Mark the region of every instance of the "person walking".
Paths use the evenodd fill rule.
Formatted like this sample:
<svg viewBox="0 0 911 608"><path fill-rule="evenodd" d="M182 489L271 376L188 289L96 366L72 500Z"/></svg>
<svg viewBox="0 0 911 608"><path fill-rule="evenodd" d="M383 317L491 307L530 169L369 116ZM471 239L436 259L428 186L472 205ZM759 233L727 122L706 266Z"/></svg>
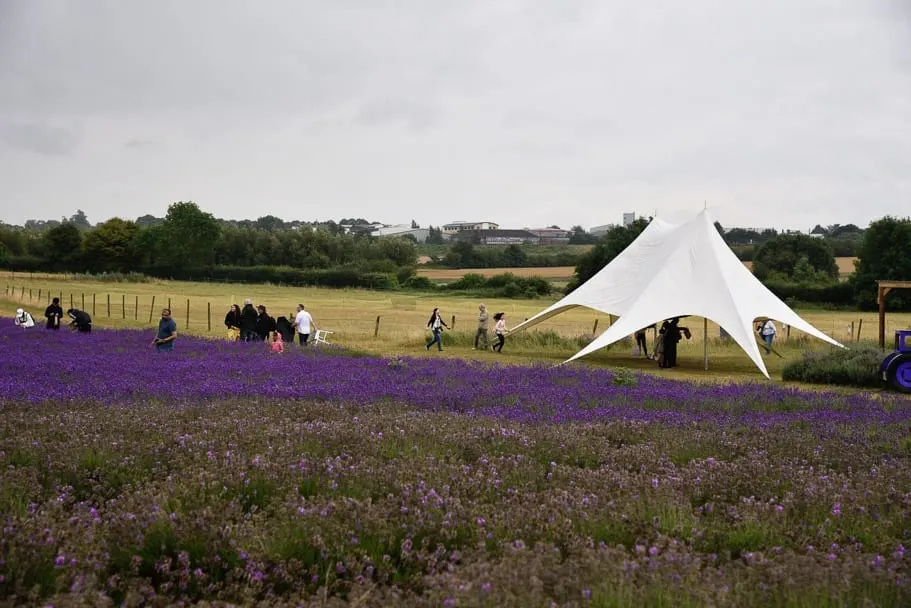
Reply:
<svg viewBox="0 0 911 608"><path fill-rule="evenodd" d="M776 326L771 319L766 319L762 325L760 331L760 335L765 344L766 354L771 354L772 350L772 344L777 332Z"/></svg>
<svg viewBox="0 0 911 608"><path fill-rule="evenodd" d="M509 331L506 325L506 312L499 312L494 315L494 320L496 321L495 330L495 334L497 338L497 343L491 348L495 352L502 353L502 349L505 342L505 334Z"/></svg>
<svg viewBox="0 0 911 608"><path fill-rule="evenodd" d="M489 314L486 308L486 305L482 303L479 307L478 325L475 337L473 350L477 350L479 347L479 342L483 339L483 347L485 350L489 348L488 332L489 324Z"/></svg>
<svg viewBox="0 0 911 608"><path fill-rule="evenodd" d="M646 332L646 328L643 328L635 332L635 336L636 346L638 350L640 356L643 356L648 359L649 358L647 346Z"/></svg>
<svg viewBox="0 0 911 608"><path fill-rule="evenodd" d="M165 307L161 313L161 319L160 319L156 336L152 343L158 352L168 352L173 351L176 338L177 338L177 325L171 316L171 310Z"/></svg>
<svg viewBox="0 0 911 608"><path fill-rule="evenodd" d="M77 309L71 309L73 308L67 310L67 316L71 319L70 326L73 330L82 333L90 333L92 329L92 321L91 317L87 312Z"/></svg>
<svg viewBox="0 0 911 608"><path fill-rule="evenodd" d="M439 353L443 351L441 337L443 327L449 329L449 326L445 324L439 312L439 308L434 308L431 316L427 324L427 328L430 328L433 333L433 339L425 345L425 349L429 351L433 344L437 344Z"/></svg>
<svg viewBox="0 0 911 608"><path fill-rule="evenodd" d="M302 303L297 306L297 312L294 325L298 334L300 346L306 346L308 342L310 335L317 330L315 322L311 314L305 310L305 307Z"/></svg>
<svg viewBox="0 0 911 608"><path fill-rule="evenodd" d="M241 315L240 307L236 304L232 304L227 313L224 320L224 323L227 329L227 336L230 341L236 341L240 338Z"/></svg>
<svg viewBox="0 0 911 608"><path fill-rule="evenodd" d="M258 340L263 341L267 341L272 332L274 332L276 328L276 322L272 317L268 315L266 307L260 304L257 308L258 313L255 332Z"/></svg>
<svg viewBox="0 0 911 608"><path fill-rule="evenodd" d="M51 304L45 309L46 329L60 330L60 321L64 315L63 310L59 303L59 297L54 297Z"/></svg>
<svg viewBox="0 0 911 608"><path fill-rule="evenodd" d="M252 303L252 299L246 299L240 314L240 340L243 342L248 342L256 339L256 328L258 316L257 312Z"/></svg>
<svg viewBox="0 0 911 608"><path fill-rule="evenodd" d="M15 325L24 328L22 329L27 329L35 327L35 322L31 314L19 307L16 312L15 319Z"/></svg>

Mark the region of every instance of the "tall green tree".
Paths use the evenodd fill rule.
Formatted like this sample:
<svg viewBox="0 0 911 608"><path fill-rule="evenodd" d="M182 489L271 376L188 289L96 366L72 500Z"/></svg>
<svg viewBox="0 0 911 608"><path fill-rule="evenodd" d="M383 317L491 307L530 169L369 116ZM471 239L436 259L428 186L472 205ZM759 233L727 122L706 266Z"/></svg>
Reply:
<svg viewBox="0 0 911 608"><path fill-rule="evenodd" d="M639 218L627 226L616 226L610 229L596 244L593 249L583 256L576 267L574 276L566 291L570 291L579 286L597 273L615 258L637 238L648 225L651 219Z"/></svg>
<svg viewBox="0 0 911 608"><path fill-rule="evenodd" d="M45 231L42 238L42 257L45 261L46 267L53 271L68 270L80 270L82 249L82 234L76 225L68 221Z"/></svg>
<svg viewBox="0 0 911 608"><path fill-rule="evenodd" d="M803 234L780 234L769 239L757 249L753 258L753 271L756 277L762 280L768 279L770 275L783 276L793 280L794 271L799 260L804 256L813 269L834 281L838 279L839 273L834 257L832 248L824 239L811 237Z"/></svg>
<svg viewBox="0 0 911 608"><path fill-rule="evenodd" d="M859 305L865 309L877 308L877 281L883 280L902 281L911 281L911 218L900 219L887 216L870 224L869 228L864 232L863 240L858 253L858 258L854 280L855 288L855 297ZM888 296L887 305L891 310L911 310L911 293L904 291L896 291Z"/></svg>
<svg viewBox="0 0 911 608"><path fill-rule="evenodd" d="M71 223L81 230L89 230L92 226L83 210L77 208L77 212L67 220L70 224Z"/></svg>
<svg viewBox="0 0 911 608"><path fill-rule="evenodd" d="M164 221L161 225L163 238L161 244L160 259L163 265L173 268L189 267L197 268L213 264L215 257L215 246L219 238L221 227L218 221L212 214L204 212L193 202L178 202L170 205Z"/></svg>
<svg viewBox="0 0 911 608"><path fill-rule="evenodd" d="M136 223L118 218L113 218L100 224L86 234L83 246L83 258L86 268L93 272L128 272L135 269L135 254L132 244L140 229Z"/></svg>

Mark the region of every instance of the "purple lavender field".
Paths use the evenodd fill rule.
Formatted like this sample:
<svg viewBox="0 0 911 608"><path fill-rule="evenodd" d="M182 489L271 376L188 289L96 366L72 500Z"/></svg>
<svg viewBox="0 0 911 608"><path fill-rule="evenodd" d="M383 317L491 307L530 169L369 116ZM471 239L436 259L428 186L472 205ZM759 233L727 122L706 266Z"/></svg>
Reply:
<svg viewBox="0 0 911 608"><path fill-rule="evenodd" d="M155 353L149 332L99 331L89 335L17 329L6 319L0 322L0 604L68 605L541 606L911 606L911 448L911 400L893 396L798 391L764 383L752 385L697 385L574 365L557 368L505 366L430 357L384 359L336 350L268 354L266 344L231 344L181 337L173 353Z"/></svg>

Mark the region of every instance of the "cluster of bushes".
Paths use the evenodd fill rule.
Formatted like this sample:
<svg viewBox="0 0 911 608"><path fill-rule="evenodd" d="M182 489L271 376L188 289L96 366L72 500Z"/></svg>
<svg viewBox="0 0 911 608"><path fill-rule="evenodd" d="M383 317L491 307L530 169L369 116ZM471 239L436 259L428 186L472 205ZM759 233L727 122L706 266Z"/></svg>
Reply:
<svg viewBox="0 0 911 608"><path fill-rule="evenodd" d="M571 251L559 251L551 253L530 253L523 247L516 245L475 247L471 242L454 242L439 261L440 265L450 268L516 268L575 266L579 261L581 256Z"/></svg>
<svg viewBox="0 0 911 608"><path fill-rule="evenodd" d="M791 305L798 302L816 305L829 305L839 307L855 307L856 303L854 285L851 281L823 284L802 284L791 282L768 280L763 284L778 297Z"/></svg>
<svg viewBox="0 0 911 608"><path fill-rule="evenodd" d="M403 283L403 287L414 290L427 291L462 291L490 297L521 298L535 298L552 294L553 287L548 281L540 277L520 277L508 272L487 277L477 273L468 273L456 281L443 285L438 285L428 278L421 276L412 276Z"/></svg>
<svg viewBox="0 0 911 608"><path fill-rule="evenodd" d="M414 271L410 268L403 268L395 272L387 272L371 271L353 266L344 266L322 269L304 269L285 266L213 266L207 268L172 270L163 275L157 274L174 280L230 282L239 283L269 283L282 285L328 287L338 288L357 287L384 290L392 290L400 288L402 280L406 280Z"/></svg>
<svg viewBox="0 0 911 608"><path fill-rule="evenodd" d="M874 346L846 349L836 349L826 352L807 351L801 359L786 364L782 371L782 379L786 381L797 381L809 383L851 386L865 388L876 388L882 385L879 368L883 358L883 352Z"/></svg>

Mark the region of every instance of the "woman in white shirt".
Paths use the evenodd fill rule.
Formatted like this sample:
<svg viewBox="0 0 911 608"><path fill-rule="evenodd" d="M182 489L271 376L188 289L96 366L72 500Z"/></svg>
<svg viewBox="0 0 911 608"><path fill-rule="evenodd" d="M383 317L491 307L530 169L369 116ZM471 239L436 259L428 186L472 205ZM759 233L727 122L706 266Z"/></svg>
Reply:
<svg viewBox="0 0 911 608"><path fill-rule="evenodd" d="M767 354L771 353L772 344L777 331L776 327L771 319L767 319L761 327L760 334L766 345Z"/></svg>
<svg viewBox="0 0 911 608"><path fill-rule="evenodd" d="M431 329L433 333L433 339L425 345L425 349L429 350L433 344L437 344L439 351L442 351L441 333L443 327L449 328L442 319L438 308L434 308L431 316L426 326Z"/></svg>
<svg viewBox="0 0 911 608"><path fill-rule="evenodd" d="M497 338L498 342L491 347L494 352L502 352L502 348L505 343L505 334L509 331L506 325L506 312L499 312L494 315L494 320L496 321L495 330L495 334Z"/></svg>
<svg viewBox="0 0 911 608"><path fill-rule="evenodd" d="M34 320L30 313L27 312L20 308L16 312L15 321L15 325L23 328L24 329L31 328L35 326Z"/></svg>

